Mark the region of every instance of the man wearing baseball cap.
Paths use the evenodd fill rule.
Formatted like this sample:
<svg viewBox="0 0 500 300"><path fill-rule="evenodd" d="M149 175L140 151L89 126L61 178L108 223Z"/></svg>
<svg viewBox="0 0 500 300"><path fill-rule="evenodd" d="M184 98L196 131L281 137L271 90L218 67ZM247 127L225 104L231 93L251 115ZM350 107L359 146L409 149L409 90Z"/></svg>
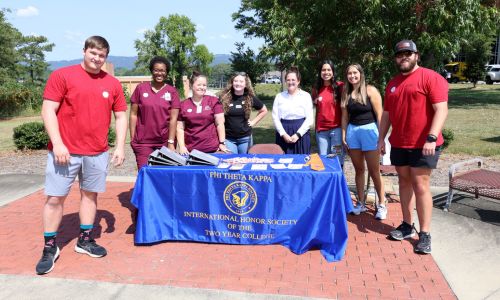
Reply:
<svg viewBox="0 0 500 300"><path fill-rule="evenodd" d="M412 216L413 209L416 205L420 227L419 241L413 250L417 253L426 254L431 253L431 239L430 232L433 203L430 191L430 177L432 169L436 168L443 142L442 129L448 113L448 84L442 76L432 70L419 66L418 61L420 56L415 43L411 40L402 40L395 45L395 63L400 73L390 80L385 91L384 110L380 126L379 145L381 151L385 154L385 144L384 139L391 125L392 130L389 140L391 144L390 162L397 167L399 182L399 190L403 220L401 224L394 230L390 232L389 237L395 240L401 240L413 237L415 233Z"/></svg>

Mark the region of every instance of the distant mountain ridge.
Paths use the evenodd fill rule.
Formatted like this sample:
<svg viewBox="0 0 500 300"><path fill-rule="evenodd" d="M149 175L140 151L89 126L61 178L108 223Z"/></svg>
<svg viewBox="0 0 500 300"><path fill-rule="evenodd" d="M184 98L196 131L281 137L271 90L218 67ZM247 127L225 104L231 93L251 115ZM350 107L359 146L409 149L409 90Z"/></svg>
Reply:
<svg viewBox="0 0 500 300"><path fill-rule="evenodd" d="M113 64L115 69L119 68L132 69L135 67L135 61L137 60L137 56L130 57L126 56L109 56L107 60ZM63 67L80 63L82 59L74 59L72 60L48 61L50 70L54 70ZM230 63L230 55L226 54L215 54L214 59L211 65L212 66L223 63Z"/></svg>

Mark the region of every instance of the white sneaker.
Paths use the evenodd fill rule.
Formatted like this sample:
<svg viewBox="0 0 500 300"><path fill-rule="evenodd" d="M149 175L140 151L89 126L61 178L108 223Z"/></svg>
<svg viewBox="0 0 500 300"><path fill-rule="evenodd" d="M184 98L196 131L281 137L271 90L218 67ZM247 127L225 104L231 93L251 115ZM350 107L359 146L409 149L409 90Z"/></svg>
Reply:
<svg viewBox="0 0 500 300"><path fill-rule="evenodd" d="M363 212L366 212L367 210L366 206L364 204L358 203L354 208L352 211L352 212L354 215L358 215Z"/></svg>
<svg viewBox="0 0 500 300"><path fill-rule="evenodd" d="M387 209L385 205L377 205L377 212L375 218L379 220L383 220L387 218Z"/></svg>

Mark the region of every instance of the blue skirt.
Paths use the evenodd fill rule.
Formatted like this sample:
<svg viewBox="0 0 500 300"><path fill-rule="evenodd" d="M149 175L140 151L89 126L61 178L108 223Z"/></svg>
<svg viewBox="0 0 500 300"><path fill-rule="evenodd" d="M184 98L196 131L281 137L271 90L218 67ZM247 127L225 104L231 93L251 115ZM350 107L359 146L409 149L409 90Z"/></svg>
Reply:
<svg viewBox="0 0 500 300"><path fill-rule="evenodd" d="M276 134L276 142L283 150L287 154L310 154L310 146L311 148L310 139L310 134L309 130L295 143L286 143L277 131ZM303 119L287 120L281 119L281 122L286 133L290 136L296 133L305 120L305 118L301 118Z"/></svg>

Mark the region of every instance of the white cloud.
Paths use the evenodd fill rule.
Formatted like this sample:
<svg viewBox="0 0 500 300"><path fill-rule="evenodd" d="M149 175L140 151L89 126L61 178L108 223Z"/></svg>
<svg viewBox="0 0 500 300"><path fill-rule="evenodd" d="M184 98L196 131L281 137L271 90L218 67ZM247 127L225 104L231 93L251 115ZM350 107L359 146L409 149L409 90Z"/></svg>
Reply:
<svg viewBox="0 0 500 300"><path fill-rule="evenodd" d="M70 41L70 42L79 44L83 45L83 44L85 37L83 34L84 33L71 31L66 30L64 33L64 38Z"/></svg>
<svg viewBox="0 0 500 300"><path fill-rule="evenodd" d="M140 28L136 30L136 33L140 34L144 34L147 30L150 30L147 28Z"/></svg>
<svg viewBox="0 0 500 300"><path fill-rule="evenodd" d="M225 34L221 34L218 36L222 39L230 39L231 37L231 35Z"/></svg>
<svg viewBox="0 0 500 300"><path fill-rule="evenodd" d="M19 9L17 10L16 15L20 17L30 17L39 15L39 12L37 8L33 6L27 6L29 7Z"/></svg>

